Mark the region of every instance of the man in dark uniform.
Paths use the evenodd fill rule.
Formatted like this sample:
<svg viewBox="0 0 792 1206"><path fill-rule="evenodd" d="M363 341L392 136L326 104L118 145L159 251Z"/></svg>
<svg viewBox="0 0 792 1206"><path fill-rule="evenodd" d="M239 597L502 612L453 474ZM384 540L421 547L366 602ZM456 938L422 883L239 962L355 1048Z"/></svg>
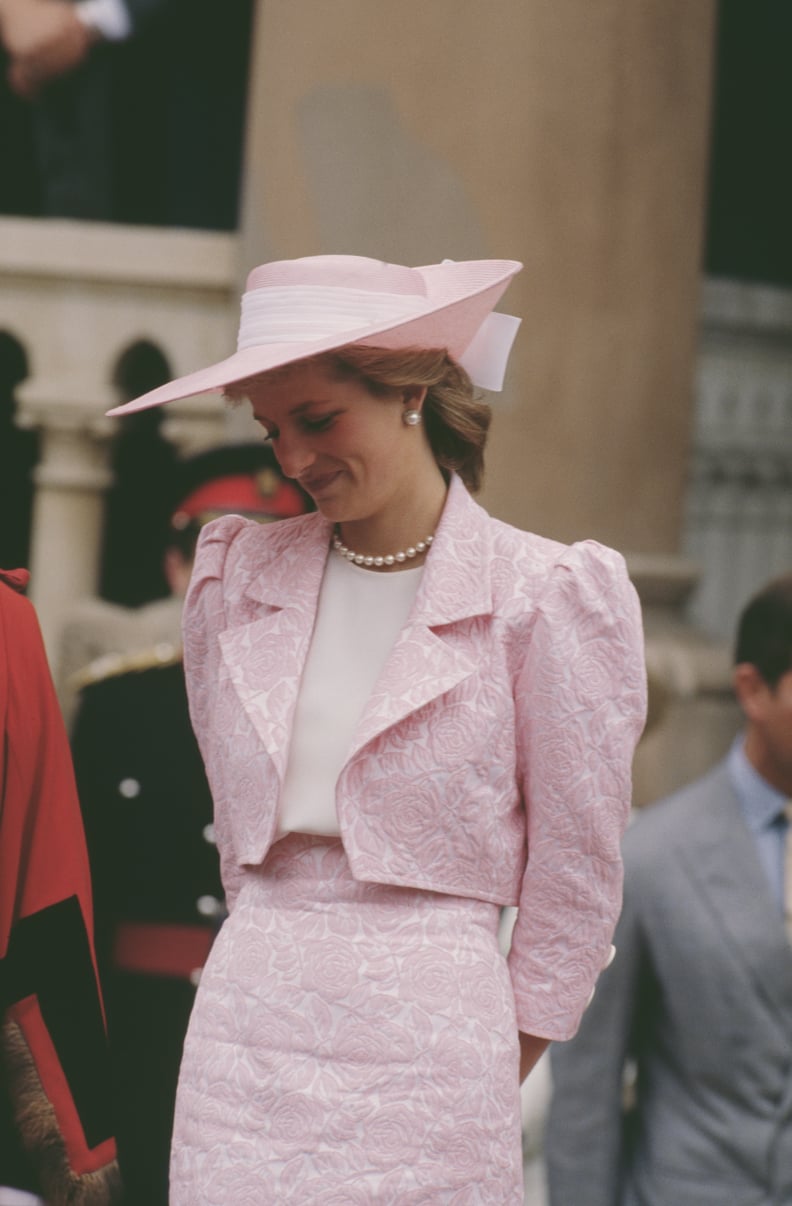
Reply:
<svg viewBox="0 0 792 1206"><path fill-rule="evenodd" d="M202 763L189 721L180 648L164 642L152 649L100 661L85 672L73 737L73 751L94 881L97 952L105 990L114 1078L115 1126L128 1206L167 1206L168 1156L176 1086L182 1044L200 972L225 911L212 825L212 804ZM181 500L171 517L165 568L176 594L184 594L200 525L218 515L235 511L266 522L307 510L307 500L294 484L284 480L267 445L246 445L213 450L183 464L180 478Z"/></svg>

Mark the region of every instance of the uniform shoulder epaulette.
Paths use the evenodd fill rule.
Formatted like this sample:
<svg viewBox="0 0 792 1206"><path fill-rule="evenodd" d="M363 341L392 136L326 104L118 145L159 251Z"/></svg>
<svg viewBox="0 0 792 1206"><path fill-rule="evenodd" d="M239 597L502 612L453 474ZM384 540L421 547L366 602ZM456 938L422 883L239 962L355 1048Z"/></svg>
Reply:
<svg viewBox="0 0 792 1206"><path fill-rule="evenodd" d="M88 686L131 673L138 673L152 669L175 665L182 661L183 653L181 646L170 642L160 642L150 648L129 653L109 653L96 658L70 677L69 686L77 692Z"/></svg>

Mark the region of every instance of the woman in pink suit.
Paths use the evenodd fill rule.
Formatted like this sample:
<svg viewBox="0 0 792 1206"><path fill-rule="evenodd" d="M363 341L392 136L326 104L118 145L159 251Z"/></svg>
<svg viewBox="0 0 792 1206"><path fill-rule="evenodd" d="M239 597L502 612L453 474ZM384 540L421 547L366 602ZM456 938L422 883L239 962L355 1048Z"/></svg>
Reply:
<svg viewBox="0 0 792 1206"><path fill-rule="evenodd" d="M473 386L499 389L517 322L492 310L520 265L511 261L447 263L414 269L357 257L322 256L261 266L248 279L237 354L117 409L121 413L211 389L248 400L284 471L313 496L318 512L268 527L227 516L204 529L184 614L185 660L193 719L211 783L229 913L203 975L184 1051L171 1168L172 1206L283 1203L491 1206L522 1203L519 1083L549 1041L573 1035L607 956L621 898L620 836L629 810L631 757L644 717L644 669L638 604L619 555L590 541L568 547L497 522L474 502L490 413ZM508 963L498 951L499 908L518 904L519 911Z"/></svg>

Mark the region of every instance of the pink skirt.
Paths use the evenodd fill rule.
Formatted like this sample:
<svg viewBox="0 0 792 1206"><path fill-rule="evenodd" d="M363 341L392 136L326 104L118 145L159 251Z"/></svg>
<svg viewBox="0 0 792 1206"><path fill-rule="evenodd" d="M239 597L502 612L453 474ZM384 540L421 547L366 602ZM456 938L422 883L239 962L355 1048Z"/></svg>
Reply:
<svg viewBox="0 0 792 1206"><path fill-rule="evenodd" d="M233 912L221 930L204 971L185 1044L177 1102L171 1168L171 1206L256 1206L292 1203L302 1206L441 1206L520 1206L523 1200L517 1034L511 983L497 940L499 910L495 905L426 891L360 883L352 877L341 841L291 834L273 847L261 868L249 871Z"/></svg>

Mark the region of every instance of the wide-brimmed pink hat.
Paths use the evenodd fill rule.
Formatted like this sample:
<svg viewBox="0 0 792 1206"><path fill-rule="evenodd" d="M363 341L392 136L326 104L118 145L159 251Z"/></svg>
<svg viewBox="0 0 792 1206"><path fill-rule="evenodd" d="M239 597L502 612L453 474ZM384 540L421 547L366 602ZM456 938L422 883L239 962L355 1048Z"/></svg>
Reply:
<svg viewBox="0 0 792 1206"><path fill-rule="evenodd" d="M176 379L108 412L112 415L126 414L197 394L213 392L257 374L318 354L354 344L396 349L409 347L444 348L466 369L478 387L501 390L508 356L520 319L491 312L521 264L510 260L446 261L440 264L411 268L357 256L327 255L268 263L251 271L243 297L237 352L222 361Z"/></svg>

